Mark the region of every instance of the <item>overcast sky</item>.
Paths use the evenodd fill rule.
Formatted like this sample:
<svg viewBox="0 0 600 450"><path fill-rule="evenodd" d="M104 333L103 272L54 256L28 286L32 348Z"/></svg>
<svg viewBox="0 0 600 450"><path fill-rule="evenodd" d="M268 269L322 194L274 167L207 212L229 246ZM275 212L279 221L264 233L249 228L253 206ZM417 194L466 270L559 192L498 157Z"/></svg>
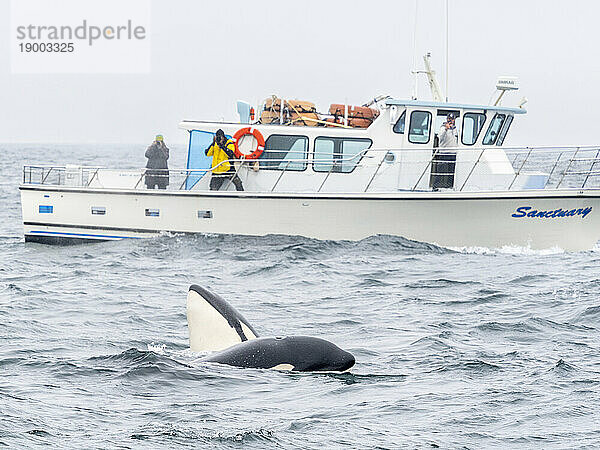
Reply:
<svg viewBox="0 0 600 450"><path fill-rule="evenodd" d="M167 142L185 142L187 135L176 127L181 119L236 120L235 103L239 98L254 103L274 93L284 97L312 100L324 111L330 103L361 104L379 94L409 99L412 87L413 35L415 0L373 1L244 1L152 0L152 69L149 74L109 75L53 74L11 75L9 43L9 0L0 0L0 61L0 142L121 142L142 143L151 141L155 133L163 133ZM507 140L507 144L599 144L596 111L600 102L600 26L600 1L450 0L450 101L488 104L498 75L519 76L521 91L507 95L504 105L513 106L526 95L528 115L517 117ZM420 68L423 53L431 51L441 87L445 82L445 0L419 0L417 46ZM424 78L419 87L420 99L431 99Z"/></svg>

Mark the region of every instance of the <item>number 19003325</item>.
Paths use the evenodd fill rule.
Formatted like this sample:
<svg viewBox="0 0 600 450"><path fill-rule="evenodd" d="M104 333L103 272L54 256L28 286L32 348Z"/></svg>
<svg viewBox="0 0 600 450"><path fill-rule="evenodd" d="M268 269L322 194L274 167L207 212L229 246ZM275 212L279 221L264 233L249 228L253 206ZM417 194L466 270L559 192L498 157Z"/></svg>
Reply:
<svg viewBox="0 0 600 450"><path fill-rule="evenodd" d="M37 53L41 52L54 53L69 53L74 52L74 44L70 42L68 43L63 42L61 43L48 43L28 42L26 43L19 43L19 48L22 53L28 53L32 52Z"/></svg>

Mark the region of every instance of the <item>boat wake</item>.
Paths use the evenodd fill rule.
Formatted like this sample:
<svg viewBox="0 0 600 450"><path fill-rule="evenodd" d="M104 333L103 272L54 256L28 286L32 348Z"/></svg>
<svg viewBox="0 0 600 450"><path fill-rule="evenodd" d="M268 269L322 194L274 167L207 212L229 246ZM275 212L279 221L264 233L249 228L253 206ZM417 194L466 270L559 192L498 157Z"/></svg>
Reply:
<svg viewBox="0 0 600 450"><path fill-rule="evenodd" d="M529 246L506 245L498 248L492 248L472 246L466 247L448 247L448 249L459 253L470 254L492 255L497 254L519 255L536 256L542 256L560 254L565 253L565 250L559 247L553 247L545 249L533 249Z"/></svg>

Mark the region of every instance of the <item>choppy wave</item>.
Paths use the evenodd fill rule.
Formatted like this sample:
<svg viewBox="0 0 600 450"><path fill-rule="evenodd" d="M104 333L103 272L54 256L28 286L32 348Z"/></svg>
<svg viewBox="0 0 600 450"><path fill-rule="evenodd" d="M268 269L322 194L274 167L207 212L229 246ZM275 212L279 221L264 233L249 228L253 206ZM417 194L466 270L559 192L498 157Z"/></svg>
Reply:
<svg viewBox="0 0 600 450"><path fill-rule="evenodd" d="M506 245L501 247L493 248L474 246L452 247L447 247L451 250L468 254L485 254L489 255L498 254L508 254L534 256L540 256L560 254L565 253L565 250L559 247L552 247L544 249L533 249L529 246Z"/></svg>
<svg viewBox="0 0 600 450"><path fill-rule="evenodd" d="M0 154L0 193L10 207L0 223L0 407L0 444L12 448L48 447L141 448L201 447L206 448L430 448L599 447L600 437L597 432L600 377L600 288L598 247L588 252L566 253L559 249L535 250L519 247L483 248L446 248L389 236L376 236L360 241L322 241L292 236L245 237L241 236L165 234L143 241L109 242L70 247L52 247L22 242L17 186L23 161L42 155L61 163L77 155L88 164L128 164L144 161L141 149L127 146L104 149L100 159L97 147L3 148ZM188 348L185 297L190 283L203 285L231 301L262 335L309 334L330 340L355 354L358 363L348 374L289 374L265 370L249 370L204 363Z"/></svg>

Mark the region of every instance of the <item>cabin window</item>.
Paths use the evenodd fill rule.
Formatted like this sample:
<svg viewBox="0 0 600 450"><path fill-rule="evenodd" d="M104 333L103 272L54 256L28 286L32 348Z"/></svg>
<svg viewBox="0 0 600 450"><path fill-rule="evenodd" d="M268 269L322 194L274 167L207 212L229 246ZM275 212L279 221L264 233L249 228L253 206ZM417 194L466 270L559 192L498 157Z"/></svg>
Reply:
<svg viewBox="0 0 600 450"><path fill-rule="evenodd" d="M364 155L364 151L372 145L371 139L347 138L319 137L315 139L313 165L313 170L319 172L326 172L349 173L353 171Z"/></svg>
<svg viewBox="0 0 600 450"><path fill-rule="evenodd" d="M413 111L411 115L409 131L409 137L408 135L409 142L423 144L428 143L430 139L431 117L431 113L426 111Z"/></svg>
<svg viewBox="0 0 600 450"><path fill-rule="evenodd" d="M94 215L105 215L106 213L106 207L92 206L91 209L91 214Z"/></svg>
<svg viewBox="0 0 600 450"><path fill-rule="evenodd" d="M494 145L498 138L500 129L501 129L507 115L503 114L497 113L494 117L487 131L483 141L483 145Z"/></svg>
<svg viewBox="0 0 600 450"><path fill-rule="evenodd" d="M304 136L292 135L270 135L265 142L265 149L259 158L261 170L262 169L301 171L305 170L307 166L308 137Z"/></svg>
<svg viewBox="0 0 600 450"><path fill-rule="evenodd" d="M394 133L400 134L404 134L405 128L405 123L406 111L403 111L401 115L395 124L393 128Z"/></svg>
<svg viewBox="0 0 600 450"><path fill-rule="evenodd" d="M486 118L485 114L481 113L474 113L470 112L465 114L463 118L462 133L462 143L465 145L473 145L476 143L485 122Z"/></svg>
<svg viewBox="0 0 600 450"><path fill-rule="evenodd" d="M160 215L160 210L158 209L145 208L145 216L152 217L159 217Z"/></svg>
<svg viewBox="0 0 600 450"><path fill-rule="evenodd" d="M497 141L496 144L498 146L502 146L505 138L508 132L513 120L514 116L510 115L506 118L506 121L501 131Z"/></svg>

